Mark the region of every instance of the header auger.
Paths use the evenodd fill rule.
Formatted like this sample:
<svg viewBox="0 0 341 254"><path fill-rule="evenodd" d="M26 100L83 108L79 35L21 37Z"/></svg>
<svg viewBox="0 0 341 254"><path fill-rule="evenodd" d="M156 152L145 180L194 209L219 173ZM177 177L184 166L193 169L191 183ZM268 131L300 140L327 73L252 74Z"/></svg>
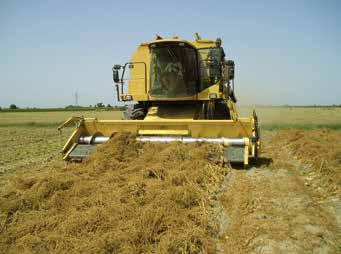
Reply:
<svg viewBox="0 0 341 254"><path fill-rule="evenodd" d="M244 118L238 117L235 105L236 99L234 92L234 62L230 60L225 61L221 54L220 48L215 46L214 40L203 40L197 35L195 41L188 41L176 38L170 39L163 39L158 36L156 40L140 44L128 63L113 66L113 79L116 84L117 100L127 102L136 102L133 106L129 106L124 115L124 120L103 120L75 117L66 121L59 129L73 122L77 123L77 127L63 148L64 159L74 161L87 157L96 146L105 142L117 133L128 132L135 134L138 141L145 142L212 142L221 144L224 148L225 160L234 163L243 163L247 166L250 158L259 156L260 142L257 116L254 111L252 117ZM124 94L125 76L129 69L128 92Z"/></svg>

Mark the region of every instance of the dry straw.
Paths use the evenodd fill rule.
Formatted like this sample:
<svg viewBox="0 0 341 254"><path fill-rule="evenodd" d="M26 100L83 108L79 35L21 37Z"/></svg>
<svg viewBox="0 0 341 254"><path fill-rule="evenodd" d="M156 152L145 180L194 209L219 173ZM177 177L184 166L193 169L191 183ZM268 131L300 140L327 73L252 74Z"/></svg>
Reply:
<svg viewBox="0 0 341 254"><path fill-rule="evenodd" d="M0 199L0 249L6 253L22 253L26 252L43 253L209 253L215 253L214 240L219 232L215 220L211 219L211 200L220 187L227 169L222 167L214 160L212 154L221 154L220 148L214 145L206 144L145 144L137 143L127 133L114 138L94 152L92 158L85 160L82 164L54 165L45 168L18 174L9 178Z"/></svg>

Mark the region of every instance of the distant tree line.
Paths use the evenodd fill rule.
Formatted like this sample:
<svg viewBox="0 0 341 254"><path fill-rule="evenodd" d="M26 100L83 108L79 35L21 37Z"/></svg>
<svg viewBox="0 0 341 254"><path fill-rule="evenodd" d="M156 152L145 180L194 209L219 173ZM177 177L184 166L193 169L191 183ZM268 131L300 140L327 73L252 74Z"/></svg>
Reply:
<svg viewBox="0 0 341 254"><path fill-rule="evenodd" d="M94 110L98 109L119 111L120 110L124 110L126 109L126 105L120 106L113 106L109 104L106 105L106 106L101 102L100 102L93 105L89 105L88 107L79 106L69 105L64 108L69 109L89 109Z"/></svg>
<svg viewBox="0 0 341 254"><path fill-rule="evenodd" d="M240 106L243 107L250 107L267 108L273 107L276 108L330 108L341 107L341 104L337 105L338 104L324 105L291 105L287 104L281 105L271 105L255 104L251 105L245 104Z"/></svg>
<svg viewBox="0 0 341 254"><path fill-rule="evenodd" d="M7 112L36 112L47 111L45 112L54 111L91 111L95 110L116 111L123 111L125 110L127 106L126 105L120 106L117 105L115 106L108 104L105 106L102 102L98 102L94 106L90 105L86 107L87 106L81 106L69 105L63 108L39 108L35 107L29 108L31 107L24 108L20 108L15 104L10 104L8 108L1 108L0 106L0 111Z"/></svg>
<svg viewBox="0 0 341 254"><path fill-rule="evenodd" d="M122 111L126 110L127 106L125 105L119 106L117 105L113 106L109 104L105 105L101 102L100 102L93 105L85 106L81 106L69 105L63 108L35 108L37 107L29 108L30 107L24 108L20 108L15 104L10 104L8 108L1 108L0 106L0 111L11 112L22 112L26 111L29 112L29 111L33 112L46 111L46 112L51 111L85 111L100 110L111 111L109 110L116 111ZM298 106L292 105L281 105L277 106L267 105L251 105L249 106L258 107L274 107L297 108L330 108L341 107L341 104L337 105L338 104L333 104L331 105L302 105Z"/></svg>

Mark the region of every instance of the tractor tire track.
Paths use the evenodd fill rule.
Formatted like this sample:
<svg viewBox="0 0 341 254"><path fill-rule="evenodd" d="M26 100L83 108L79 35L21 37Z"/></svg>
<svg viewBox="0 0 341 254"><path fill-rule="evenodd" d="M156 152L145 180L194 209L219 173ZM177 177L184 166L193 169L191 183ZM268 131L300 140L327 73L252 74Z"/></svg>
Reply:
<svg viewBox="0 0 341 254"><path fill-rule="evenodd" d="M223 248L223 253L340 253L341 249L340 236L340 197L330 197L322 202L319 192L307 182L307 177L298 172L307 170L307 166L302 164L293 157L290 147L278 142L275 134L270 133L264 137L264 153L259 165L248 170L231 170L229 174L229 183L224 194L220 197L220 201L225 210L225 214L228 218L229 224L225 231L221 233L220 238ZM272 160L271 165L266 165Z"/></svg>

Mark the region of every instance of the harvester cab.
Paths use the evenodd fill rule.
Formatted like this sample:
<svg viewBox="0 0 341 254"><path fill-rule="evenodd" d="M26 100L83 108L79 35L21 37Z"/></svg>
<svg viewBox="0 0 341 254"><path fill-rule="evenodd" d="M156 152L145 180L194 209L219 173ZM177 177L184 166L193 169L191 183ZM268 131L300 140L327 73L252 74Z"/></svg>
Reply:
<svg viewBox="0 0 341 254"><path fill-rule="evenodd" d="M224 148L225 161L243 163L247 166L251 157L257 157L259 153L260 143L257 117L255 112L248 118L238 117L235 105L236 99L234 92L234 73L235 65L232 60L225 61L221 54L221 49L216 47L214 42L210 40L202 40L198 35L194 41L187 41L176 38L170 39L163 39L159 37L155 40L140 44L128 63L121 65L114 65L112 69L118 101L129 102L135 101L135 104L129 106L125 112L123 120L100 120L92 118L72 118L66 121L59 129L73 122L77 122L77 127L63 148L64 160L80 160L85 157L89 156L90 152L95 149L97 145L105 142L118 132L132 132L138 141L145 142L212 142L221 144ZM124 89L128 74L128 88Z"/></svg>

